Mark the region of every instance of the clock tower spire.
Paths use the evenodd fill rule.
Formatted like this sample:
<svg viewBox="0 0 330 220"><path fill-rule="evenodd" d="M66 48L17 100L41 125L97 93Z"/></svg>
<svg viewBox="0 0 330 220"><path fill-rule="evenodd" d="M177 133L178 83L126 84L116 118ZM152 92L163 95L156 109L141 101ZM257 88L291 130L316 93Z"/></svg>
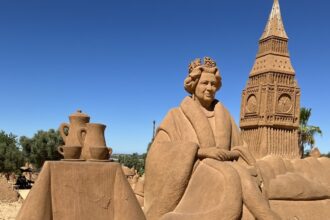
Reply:
<svg viewBox="0 0 330 220"><path fill-rule="evenodd" d="M295 76L295 72L292 66L288 49L288 37L284 28L278 0L274 1L264 32L259 40L259 47L253 67L249 75L249 78L246 86L242 93L240 124L243 138L248 144L250 150L257 159L268 155L277 155L286 158L300 158L301 153L298 144L298 134L300 107L300 91Z"/></svg>

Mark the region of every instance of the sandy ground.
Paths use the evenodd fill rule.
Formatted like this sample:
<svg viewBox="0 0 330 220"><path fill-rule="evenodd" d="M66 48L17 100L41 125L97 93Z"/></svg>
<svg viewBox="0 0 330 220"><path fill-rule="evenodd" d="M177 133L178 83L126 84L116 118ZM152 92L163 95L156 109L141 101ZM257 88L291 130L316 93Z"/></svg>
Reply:
<svg viewBox="0 0 330 220"><path fill-rule="evenodd" d="M17 191L14 190L12 184L5 179L4 177L0 177L0 220L13 220L15 219L22 204L22 199L19 199L19 195L18 195Z"/></svg>
<svg viewBox="0 0 330 220"><path fill-rule="evenodd" d="M4 203L6 202L0 202L0 220L15 220L16 216L17 215L20 208L21 208L22 202L18 201L19 202Z"/></svg>

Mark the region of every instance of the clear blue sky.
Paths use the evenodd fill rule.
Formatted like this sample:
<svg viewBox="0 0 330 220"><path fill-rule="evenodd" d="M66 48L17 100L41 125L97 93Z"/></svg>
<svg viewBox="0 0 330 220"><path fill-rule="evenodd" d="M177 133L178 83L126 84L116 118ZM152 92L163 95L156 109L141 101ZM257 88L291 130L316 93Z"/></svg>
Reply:
<svg viewBox="0 0 330 220"><path fill-rule="evenodd" d="M223 86L217 96L227 107L238 123L240 109L241 93L246 83L256 55L258 42L264 28L273 3L273 0L239 0L235 1L215 0L195 1L172 0L162 1L158 0L148 1L124 0L118 1L28 0L2 0L0 4L0 88L1 96L0 119L0 129L19 135L31 136L40 129L58 128L61 122L68 122L68 116L78 108L91 115L91 121L107 124L106 137L108 146L112 146L116 153L144 152L152 135L152 121L156 120L158 125L169 109L178 105L186 93L183 88L183 81L186 76L188 63L196 57L210 56L216 60L223 78ZM324 152L330 151L330 91L330 42L330 2L322 0L280 0L282 15L289 38L289 48L297 79L302 92L300 105L312 108L311 124L320 126L324 133L323 137L317 137L316 145Z"/></svg>

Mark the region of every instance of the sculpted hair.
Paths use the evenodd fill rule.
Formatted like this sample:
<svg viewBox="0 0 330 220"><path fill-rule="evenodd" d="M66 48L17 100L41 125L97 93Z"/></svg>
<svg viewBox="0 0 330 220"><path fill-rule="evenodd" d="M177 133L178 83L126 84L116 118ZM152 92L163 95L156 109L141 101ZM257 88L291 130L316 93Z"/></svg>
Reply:
<svg viewBox="0 0 330 220"><path fill-rule="evenodd" d="M184 87L187 92L194 95L195 89L200 78L202 73L205 72L214 74L216 79L216 85L217 91L221 88L222 82L222 80L219 69L217 68L216 64L211 58L207 57L204 58L204 63L205 64L201 65L201 59L198 58L191 62L189 66L189 73L185 80L184 81Z"/></svg>

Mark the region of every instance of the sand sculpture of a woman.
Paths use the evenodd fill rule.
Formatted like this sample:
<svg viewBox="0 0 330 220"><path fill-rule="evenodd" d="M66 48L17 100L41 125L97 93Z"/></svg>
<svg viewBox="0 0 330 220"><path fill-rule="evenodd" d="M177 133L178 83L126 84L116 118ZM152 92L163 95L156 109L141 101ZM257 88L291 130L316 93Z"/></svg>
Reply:
<svg viewBox="0 0 330 220"><path fill-rule="evenodd" d="M260 188L260 177L254 166L255 161L243 144L237 127L230 114L220 102L215 99L215 92L221 88L221 76L215 62L210 58L206 57L203 64L199 58L192 62L189 67L189 73L184 83L185 90L191 94L182 101L179 107L170 110L158 129L155 139L148 153L146 164L145 195L145 212L148 220L169 219L192 220L209 219L238 219L242 216L243 203L257 219L279 219L277 215L270 210L267 199L263 198Z"/></svg>

